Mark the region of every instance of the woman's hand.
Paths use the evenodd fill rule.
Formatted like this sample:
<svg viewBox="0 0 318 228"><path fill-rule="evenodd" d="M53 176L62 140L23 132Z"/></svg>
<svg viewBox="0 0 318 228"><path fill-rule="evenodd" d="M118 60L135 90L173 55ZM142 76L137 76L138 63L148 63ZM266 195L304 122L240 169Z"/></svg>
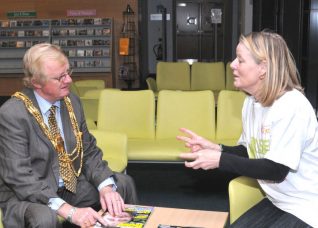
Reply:
<svg viewBox="0 0 318 228"><path fill-rule="evenodd" d="M217 151L221 151L221 147L219 145L212 142L200 136L188 129L184 128L180 128L180 131L184 133L189 136L177 136L177 139L181 141L185 142L186 147L190 148L191 150L191 152L196 152L200 150L207 149L215 150Z"/></svg>
<svg viewBox="0 0 318 228"><path fill-rule="evenodd" d="M185 161L185 166L189 168L195 169L199 169L200 168L205 170L218 168L220 162L221 152L216 150L207 149L203 149L193 153L182 153L178 156L183 159L187 161Z"/></svg>

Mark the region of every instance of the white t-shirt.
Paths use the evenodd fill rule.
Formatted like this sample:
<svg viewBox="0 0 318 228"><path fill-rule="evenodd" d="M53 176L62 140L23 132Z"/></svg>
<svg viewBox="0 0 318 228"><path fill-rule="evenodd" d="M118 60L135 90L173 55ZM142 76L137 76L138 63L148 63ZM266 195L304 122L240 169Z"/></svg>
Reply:
<svg viewBox="0 0 318 228"><path fill-rule="evenodd" d="M304 95L297 90L293 90L285 93L282 97L275 101L271 107L264 107L252 97L247 97L244 102L242 113L243 131L238 143L246 146L250 158L265 158L289 167L290 171L283 182L277 183L272 181L258 180L259 183L269 199L276 206L282 210L291 213L305 222L314 227L318 227L318 126L316 117L313 109L311 105Z"/></svg>

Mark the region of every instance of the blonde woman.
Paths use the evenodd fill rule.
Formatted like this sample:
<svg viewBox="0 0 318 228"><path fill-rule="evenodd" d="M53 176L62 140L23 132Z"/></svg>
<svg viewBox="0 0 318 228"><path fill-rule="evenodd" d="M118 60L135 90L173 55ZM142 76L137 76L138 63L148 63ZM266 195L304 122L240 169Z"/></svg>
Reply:
<svg viewBox="0 0 318 228"><path fill-rule="evenodd" d="M285 42L281 36L275 33L263 31L252 33L246 36L241 36L240 41L236 49L236 58L231 64L234 76L234 85L249 95L245 100L242 111L243 130L237 146L232 147L216 144L201 137L187 129L180 129L189 136L178 136L178 140L183 140L193 153L184 153L179 156L186 160L185 165L190 168L197 169L212 169L217 168L257 179L266 196L263 200L240 217L231 227L318 227L317 213L318 209L318 126L316 116L310 103L303 94L294 60Z"/></svg>

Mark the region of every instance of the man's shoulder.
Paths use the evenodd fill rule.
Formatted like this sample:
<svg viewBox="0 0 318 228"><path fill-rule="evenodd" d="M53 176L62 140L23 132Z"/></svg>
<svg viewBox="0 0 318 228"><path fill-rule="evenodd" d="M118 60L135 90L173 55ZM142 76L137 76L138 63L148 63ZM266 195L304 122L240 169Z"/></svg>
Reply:
<svg viewBox="0 0 318 228"><path fill-rule="evenodd" d="M73 104L75 102L76 103L80 103L80 99L77 95L72 92L70 92L68 96Z"/></svg>
<svg viewBox="0 0 318 228"><path fill-rule="evenodd" d="M0 119L4 120L15 119L15 120L19 119L24 118L27 116L26 113L26 108L22 100L19 99L14 97L10 97L0 108Z"/></svg>
<svg viewBox="0 0 318 228"><path fill-rule="evenodd" d="M38 108L34 94L32 89L26 88L21 91L14 93L0 108L0 114L3 115L3 114L16 116L19 115L25 115L25 114L27 111L25 103L23 97L24 96L29 99L36 108ZM22 94L22 96L19 96L19 93Z"/></svg>
<svg viewBox="0 0 318 228"><path fill-rule="evenodd" d="M0 108L0 112L7 111L9 110L18 108L23 106L23 102L15 97L11 97L3 103Z"/></svg>

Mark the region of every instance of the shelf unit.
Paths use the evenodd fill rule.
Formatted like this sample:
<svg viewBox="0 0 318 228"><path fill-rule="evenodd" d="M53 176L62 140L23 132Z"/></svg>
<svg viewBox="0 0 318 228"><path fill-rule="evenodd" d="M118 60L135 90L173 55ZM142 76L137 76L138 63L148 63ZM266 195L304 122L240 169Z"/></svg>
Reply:
<svg viewBox="0 0 318 228"><path fill-rule="evenodd" d="M50 42L50 20L7 20L5 21L0 21L0 49L1 47L0 56L0 73L22 73L22 59L25 52L29 47L38 43L46 42Z"/></svg>
<svg viewBox="0 0 318 228"><path fill-rule="evenodd" d="M112 66L113 24L111 18L72 18L70 19L52 19L40 20L36 19L32 20L10 20L0 21L0 73L22 73L22 59L26 50L33 45L38 43L47 42L58 45L63 49L69 58L70 64L75 72L112 72Z"/></svg>

